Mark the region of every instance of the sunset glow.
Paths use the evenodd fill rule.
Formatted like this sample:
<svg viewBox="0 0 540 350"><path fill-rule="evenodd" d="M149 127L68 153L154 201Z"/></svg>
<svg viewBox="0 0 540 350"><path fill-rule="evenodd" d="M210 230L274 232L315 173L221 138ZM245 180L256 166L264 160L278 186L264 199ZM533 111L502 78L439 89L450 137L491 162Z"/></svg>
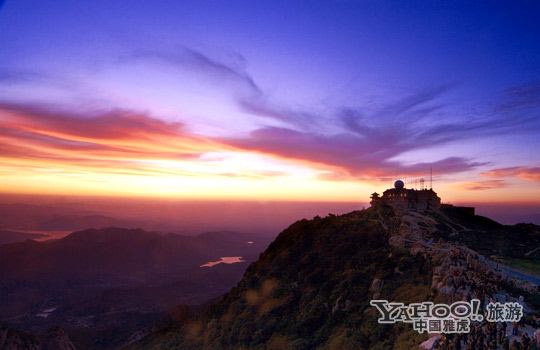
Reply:
<svg viewBox="0 0 540 350"><path fill-rule="evenodd" d="M392 7L375 2L301 3L272 4L174 2L161 5L142 1L95 3L59 1L46 5L38 1L8 1L0 9L1 40L0 93L0 192L7 193L229 199L311 201L367 201L370 193L388 188L394 179L401 178L412 188L433 169L435 188L444 201L464 203L527 203L540 206L540 65L539 25L532 9L524 5L435 4L419 7L404 3ZM324 16L329 10L336 13L331 18Z"/></svg>

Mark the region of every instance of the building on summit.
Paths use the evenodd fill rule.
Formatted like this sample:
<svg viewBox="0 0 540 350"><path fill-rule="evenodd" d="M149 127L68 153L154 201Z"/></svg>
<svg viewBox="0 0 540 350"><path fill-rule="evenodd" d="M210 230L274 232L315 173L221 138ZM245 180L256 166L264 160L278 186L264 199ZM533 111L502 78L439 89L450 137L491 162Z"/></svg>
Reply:
<svg viewBox="0 0 540 350"><path fill-rule="evenodd" d="M372 206L378 203L382 202L391 204L405 208L421 211L425 211L431 208L441 208L441 200L432 189L424 189L418 190L405 188L403 181L397 180L394 184L394 188L385 190L381 198L376 192L371 195L371 201L370 203Z"/></svg>

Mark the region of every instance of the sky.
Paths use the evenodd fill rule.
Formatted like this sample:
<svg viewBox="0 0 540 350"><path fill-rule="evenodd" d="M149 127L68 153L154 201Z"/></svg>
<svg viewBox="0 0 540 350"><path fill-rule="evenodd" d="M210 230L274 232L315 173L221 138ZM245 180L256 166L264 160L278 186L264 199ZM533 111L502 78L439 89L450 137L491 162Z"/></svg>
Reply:
<svg viewBox="0 0 540 350"><path fill-rule="evenodd" d="M0 0L0 193L137 196L207 199L241 199L303 201L366 201L370 193L384 190L400 177L412 188L433 171L433 187L446 203L520 203L540 206L540 23L539 2L477 1L167 1L134 0L130 1Z"/></svg>

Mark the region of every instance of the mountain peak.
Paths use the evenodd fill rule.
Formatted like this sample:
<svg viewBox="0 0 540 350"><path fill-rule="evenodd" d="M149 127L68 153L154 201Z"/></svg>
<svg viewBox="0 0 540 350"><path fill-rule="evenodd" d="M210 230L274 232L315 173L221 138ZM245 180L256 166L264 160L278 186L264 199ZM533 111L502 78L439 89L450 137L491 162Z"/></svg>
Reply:
<svg viewBox="0 0 540 350"><path fill-rule="evenodd" d="M505 256L523 256L524 252L517 244L511 245L513 228L495 224L479 231L479 226L485 219L446 208L412 209L385 203L370 208L338 216L333 215L298 221L281 233L256 262L250 265L239 284L213 306L199 319L177 325L149 336L130 349L152 349L175 338L178 349L258 349L290 347L296 349L342 348L353 349L373 349L387 347L410 349L427 339L426 335L418 333L406 325L382 325L377 323L377 312L369 304L370 300L379 298L407 303L429 301L446 302L487 295L481 284L468 285L466 281L483 281L488 285L497 285L512 299L503 272L497 271L479 250L489 253L506 244L509 248ZM532 245L540 246L537 236L525 234L522 238ZM523 280L520 286L532 292L531 285ZM477 244L491 234L492 243Z"/></svg>

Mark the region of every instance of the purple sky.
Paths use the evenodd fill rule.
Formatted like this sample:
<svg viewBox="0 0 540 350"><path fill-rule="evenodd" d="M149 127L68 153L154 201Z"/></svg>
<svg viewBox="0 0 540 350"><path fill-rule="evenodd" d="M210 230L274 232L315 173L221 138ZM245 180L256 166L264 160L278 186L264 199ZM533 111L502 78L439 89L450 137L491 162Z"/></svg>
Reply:
<svg viewBox="0 0 540 350"><path fill-rule="evenodd" d="M360 197L398 177L425 178L432 167L444 198L457 201L504 202L512 194L512 201L540 204L540 21L540 5L536 2L319 1L68 1L6 0L0 8L0 174L5 180L1 192L95 192L94 183L109 182L108 188L121 188L122 194L129 194L129 186L155 192L209 198L208 187L218 197L263 197L315 199L352 200L348 194L356 190ZM26 185L35 178L43 180L43 187ZM320 199L312 188L320 188Z"/></svg>

